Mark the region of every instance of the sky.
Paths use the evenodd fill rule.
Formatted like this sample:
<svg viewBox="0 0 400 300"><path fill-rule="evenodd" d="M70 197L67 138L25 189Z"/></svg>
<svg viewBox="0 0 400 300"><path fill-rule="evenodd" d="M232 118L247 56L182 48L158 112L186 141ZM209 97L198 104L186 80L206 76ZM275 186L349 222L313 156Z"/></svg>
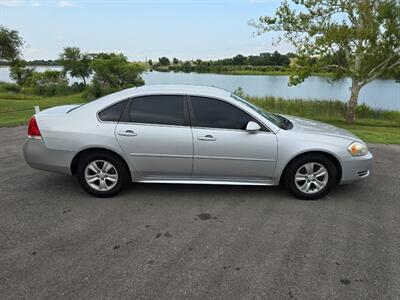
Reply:
<svg viewBox="0 0 400 300"><path fill-rule="evenodd" d="M25 42L23 53L25 60L40 59L56 59L65 46L77 46L84 52L123 52L130 60L141 61L166 56L185 60L199 58L204 60L231 57L237 54L252 55L276 50L282 53L293 51L292 46L284 42L276 44L278 33L270 33L260 36L255 35L256 29L248 24L250 20L254 20L263 15L272 15L282 1L278 0L132 0L0 0L0 24L19 31Z"/></svg>

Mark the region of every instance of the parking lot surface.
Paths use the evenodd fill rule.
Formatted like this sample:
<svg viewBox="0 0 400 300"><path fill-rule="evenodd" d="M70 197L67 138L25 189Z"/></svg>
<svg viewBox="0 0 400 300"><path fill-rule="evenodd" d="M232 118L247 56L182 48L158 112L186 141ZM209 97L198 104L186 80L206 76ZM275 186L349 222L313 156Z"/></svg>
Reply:
<svg viewBox="0 0 400 300"><path fill-rule="evenodd" d="M316 201L299 201L279 187L135 184L116 197L109 199L95 199L81 189L74 177L30 169L23 160L22 151L26 127L0 128L0 299L333 299L400 299L400 146L371 145L370 149L375 157L372 175L364 181L353 185L339 186L323 199Z"/></svg>

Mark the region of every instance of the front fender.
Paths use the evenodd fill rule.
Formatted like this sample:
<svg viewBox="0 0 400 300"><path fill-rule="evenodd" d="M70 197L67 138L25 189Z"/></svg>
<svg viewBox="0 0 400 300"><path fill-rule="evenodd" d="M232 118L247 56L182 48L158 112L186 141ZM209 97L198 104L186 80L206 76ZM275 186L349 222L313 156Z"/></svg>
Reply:
<svg viewBox="0 0 400 300"><path fill-rule="evenodd" d="M350 156L346 150L350 140L327 136L319 136L318 141L314 138L305 136L304 135L296 137L294 135L284 134L286 133L277 135L278 141L278 156L275 171L273 177L279 182L283 172L289 163L295 158L306 153L315 152L325 153L334 157L339 162L341 169L343 166L343 158Z"/></svg>

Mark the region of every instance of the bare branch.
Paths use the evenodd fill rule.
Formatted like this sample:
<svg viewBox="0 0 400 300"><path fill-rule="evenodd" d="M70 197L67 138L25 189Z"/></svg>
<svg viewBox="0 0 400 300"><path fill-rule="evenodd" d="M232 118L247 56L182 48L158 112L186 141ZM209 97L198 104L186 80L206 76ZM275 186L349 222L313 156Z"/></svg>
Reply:
<svg viewBox="0 0 400 300"><path fill-rule="evenodd" d="M396 67L396 66L400 66L400 58L399 60L388 67L387 70L390 70Z"/></svg>
<svg viewBox="0 0 400 300"><path fill-rule="evenodd" d="M385 68L382 67L381 69L374 74L372 76L368 77L361 82L360 81L360 86L363 86L372 81L378 77L383 74L384 71L390 70L396 67L396 66L400 66L400 60L397 61L391 65ZM382 65L381 63L380 65Z"/></svg>
<svg viewBox="0 0 400 300"><path fill-rule="evenodd" d="M342 66L335 64L330 64L332 65L327 65L322 68L324 69L335 68L340 69L344 71L348 71L348 69Z"/></svg>
<svg viewBox="0 0 400 300"><path fill-rule="evenodd" d="M367 73L367 78L374 75L379 69L387 66L390 61L394 56L391 56L385 60L370 70L368 74Z"/></svg>

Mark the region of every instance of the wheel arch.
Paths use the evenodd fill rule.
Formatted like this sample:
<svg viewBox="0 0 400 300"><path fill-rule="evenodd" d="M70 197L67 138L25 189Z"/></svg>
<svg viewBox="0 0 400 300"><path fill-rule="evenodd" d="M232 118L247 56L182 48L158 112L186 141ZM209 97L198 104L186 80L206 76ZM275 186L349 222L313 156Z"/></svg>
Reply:
<svg viewBox="0 0 400 300"><path fill-rule="evenodd" d="M335 167L337 172L337 178L336 183L338 183L341 181L342 173L342 166L338 158L334 155L328 152L319 150L315 150L311 151L307 151L296 155L289 160L286 164L280 176L279 183L280 185L283 181L283 179L287 170L291 163L292 163L297 159L304 156L312 154L319 154L324 156L330 160L331 160Z"/></svg>
<svg viewBox="0 0 400 300"><path fill-rule="evenodd" d="M72 175L76 175L76 173L79 161L86 155L93 152L101 152L110 154L115 156L122 160L125 165L128 171L130 177L132 177L131 172L131 170L128 163L123 156L122 156L118 153L112 150L106 148L98 147L93 147L89 148L86 148L78 152L73 158L71 162L70 168L71 172Z"/></svg>

